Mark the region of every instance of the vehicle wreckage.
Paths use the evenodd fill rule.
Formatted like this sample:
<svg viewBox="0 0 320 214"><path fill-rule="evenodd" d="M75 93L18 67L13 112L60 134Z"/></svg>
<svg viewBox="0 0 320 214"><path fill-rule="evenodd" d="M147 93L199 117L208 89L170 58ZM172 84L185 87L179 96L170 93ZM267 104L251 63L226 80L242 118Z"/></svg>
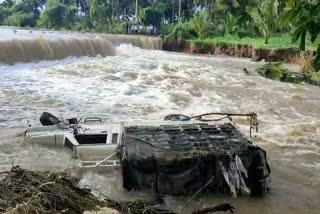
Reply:
<svg viewBox="0 0 320 214"><path fill-rule="evenodd" d="M201 192L224 193L230 193L234 196L246 194L254 196L261 196L269 191L270 168L267 162L266 152L254 143L251 137L252 131L258 131L258 122L256 113L245 114L211 113L191 117L179 114L168 115L162 120L150 121L104 122L98 117L94 117L82 119L71 118L66 120L57 118L49 113L45 112L40 116L41 127L32 127L28 125L26 132L26 140L30 142L59 147L65 147L71 150L75 157L81 160L83 168L110 167L108 168L120 167L122 171L123 187L128 190L150 190L160 194L175 195L189 195ZM250 122L250 137L243 133L233 121L233 117L245 116Z"/></svg>

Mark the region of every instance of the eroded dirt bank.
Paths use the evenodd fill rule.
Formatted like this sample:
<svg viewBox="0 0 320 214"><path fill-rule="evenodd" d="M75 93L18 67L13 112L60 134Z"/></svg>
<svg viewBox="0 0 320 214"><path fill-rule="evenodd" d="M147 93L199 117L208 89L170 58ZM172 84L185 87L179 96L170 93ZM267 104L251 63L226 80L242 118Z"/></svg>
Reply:
<svg viewBox="0 0 320 214"><path fill-rule="evenodd" d="M235 45L223 43L213 45L199 44L193 41L170 39L164 39L163 44L163 50L179 52L192 53L200 54L223 55L239 57L251 58L255 61L259 61L264 60L268 62L281 61L288 63L297 64L300 62L300 50L297 48L256 48L250 45L234 44ZM315 53L315 51L309 50L305 52L307 56L313 56Z"/></svg>

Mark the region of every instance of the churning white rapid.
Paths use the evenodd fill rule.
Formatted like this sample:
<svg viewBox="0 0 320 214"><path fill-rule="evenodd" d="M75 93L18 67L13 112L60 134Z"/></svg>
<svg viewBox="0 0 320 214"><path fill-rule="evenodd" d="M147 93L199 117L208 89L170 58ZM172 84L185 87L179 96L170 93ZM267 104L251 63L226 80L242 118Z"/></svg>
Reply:
<svg viewBox="0 0 320 214"><path fill-rule="evenodd" d="M255 199L243 197L235 199L223 196L207 196L188 201L184 198L164 197L165 201L168 206L186 213L193 208L205 205L209 206L223 202L230 202L236 207L239 213L319 213L320 205L320 88L308 85L288 84L265 79L255 75L245 75L242 70L245 66L251 73L259 64L246 59L191 55L165 52L156 50L145 50L129 45L120 45L116 50L116 56L88 58L68 58L64 60L0 66L0 170L9 169L12 164L19 164L27 168L56 170L66 168L72 164L70 153L66 151L26 144L23 140L23 128L27 123L27 119L36 124L41 111L48 111L58 116L68 117L93 116L97 115L115 120L122 119L157 119L170 113L196 114L213 111L234 112L258 112L261 131L255 140L267 151L272 171L272 186L271 193L263 199ZM91 184L106 194L114 198L129 199L145 195L141 193L127 193L122 189L120 172L100 174L85 171L82 175L82 184ZM247 121L239 120L240 125Z"/></svg>

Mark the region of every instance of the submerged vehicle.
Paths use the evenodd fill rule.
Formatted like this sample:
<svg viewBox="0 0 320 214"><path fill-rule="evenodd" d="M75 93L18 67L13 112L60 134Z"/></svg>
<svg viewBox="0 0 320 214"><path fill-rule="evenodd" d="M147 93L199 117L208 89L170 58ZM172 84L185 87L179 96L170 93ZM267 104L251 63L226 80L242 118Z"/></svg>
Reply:
<svg viewBox="0 0 320 214"><path fill-rule="evenodd" d="M230 193L234 196L245 194L261 196L269 191L270 168L267 162L266 152L254 143L251 137L252 130L257 131L258 125L256 113L244 114L210 113L192 117L179 114L167 115L164 120L148 121L133 121L105 123L98 117L86 118L82 121L75 118L60 120L49 113L45 112L39 117L43 127L28 127L26 131L26 139L33 143L69 148L77 159L82 160L82 167L92 168L97 167L121 167L124 187L128 190L150 190L161 194L176 195L188 195L199 192ZM246 136L234 122L231 118L241 116L247 117L250 123L250 136Z"/></svg>

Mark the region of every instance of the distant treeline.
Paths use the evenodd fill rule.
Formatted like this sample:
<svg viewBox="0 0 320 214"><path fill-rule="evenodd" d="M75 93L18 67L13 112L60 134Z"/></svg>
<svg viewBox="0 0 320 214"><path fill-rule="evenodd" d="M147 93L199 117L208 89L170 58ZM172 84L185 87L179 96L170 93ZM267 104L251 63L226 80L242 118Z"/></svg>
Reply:
<svg viewBox="0 0 320 214"><path fill-rule="evenodd" d="M159 27L161 21L168 23L173 23L178 21L179 5L179 0L2 0L0 4L0 25L4 25L26 27L43 27L47 28L83 30L93 29L106 32L115 31L121 32L126 30L124 25L132 25L136 23L135 15L137 6L140 24L151 25ZM204 6L204 2L199 1L181 0L181 15L182 19L189 19L194 13L197 6Z"/></svg>
<svg viewBox="0 0 320 214"><path fill-rule="evenodd" d="M40 27L54 29L65 29L83 31L93 31L115 33L158 33L178 39L201 39L227 35L231 35L239 37L264 37L266 45L271 35L287 34L291 33L293 42L299 41L301 50L305 48L306 40L315 41L320 30L320 0L314 0L2 0L0 4L0 25L27 27Z"/></svg>
<svg viewBox="0 0 320 214"><path fill-rule="evenodd" d="M145 26L153 26L159 28L167 24L173 24L178 22L183 23L192 19L195 15L199 15L203 11L207 11L203 18L206 22L213 24L214 28L208 29L202 29L206 32L200 32L202 38L206 34L222 33L257 36L265 36L267 40L272 33L279 33L290 32L293 28L292 24L282 23L281 19L283 15L288 9L299 6L304 2L313 5L307 13L311 15L313 11L319 15L318 0L2 0L0 4L0 25L40 27L59 29L84 30L88 30L93 29L99 31L121 33L128 31L128 27L136 24L135 14L137 8L139 23ZM167 31L172 28L162 30Z"/></svg>

